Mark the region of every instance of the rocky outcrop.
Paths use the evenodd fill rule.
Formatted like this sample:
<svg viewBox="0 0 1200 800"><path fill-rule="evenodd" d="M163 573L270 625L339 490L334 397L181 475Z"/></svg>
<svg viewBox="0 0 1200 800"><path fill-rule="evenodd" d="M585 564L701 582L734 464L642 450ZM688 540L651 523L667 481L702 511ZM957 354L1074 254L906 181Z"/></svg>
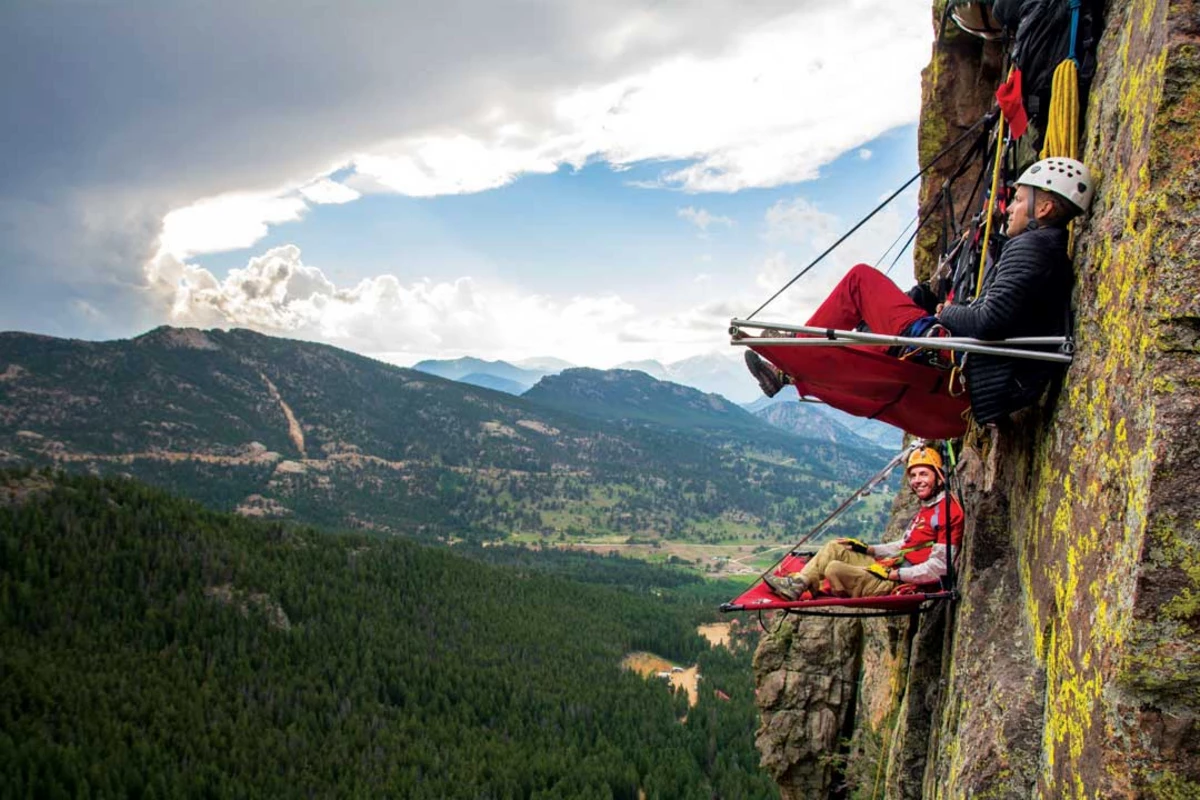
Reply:
<svg viewBox="0 0 1200 800"><path fill-rule="evenodd" d="M762 638L753 663L758 678L756 696L763 718L756 745L763 754L762 764L780 784L783 800L813 797L815 793L827 791L838 771L838 757L842 740L848 737L853 718L863 631L858 621L809 618L781 626L776 632Z"/></svg>
<svg viewBox="0 0 1200 800"><path fill-rule="evenodd" d="M953 24L948 24L922 76L922 111L918 134L920 164L926 164L976 122L990 109L995 88L1001 80L1004 54L999 44L987 42L958 30ZM942 245L941 237L949 215L961 216L976 191L981 165L973 163L949 188L951 202L938 204L938 198L971 142L968 138L961 146L935 165L922 180L919 196L921 209L931 214L929 221L919 232L914 244L914 262L918 279L928 279L937 264ZM934 23L940 26L946 0L934 0Z"/></svg>
<svg viewBox="0 0 1200 800"><path fill-rule="evenodd" d="M1108 2L1083 137L1084 157L1098 177L1098 194L1091 212L1076 229L1076 356L1059 389L997 429L971 432L967 443L979 458L963 494L968 517L960 587L963 597L950 618L926 615L918 624L865 622L853 738L844 773L860 797L931 798L1200 798L1200 495L1194 473L1200 450L1200 114L1200 3L1190 0ZM969 118L985 108L970 109L961 91L926 91L922 142L939 128L928 120ZM787 739L780 730L759 742ZM976 69L987 69L983 49Z"/></svg>

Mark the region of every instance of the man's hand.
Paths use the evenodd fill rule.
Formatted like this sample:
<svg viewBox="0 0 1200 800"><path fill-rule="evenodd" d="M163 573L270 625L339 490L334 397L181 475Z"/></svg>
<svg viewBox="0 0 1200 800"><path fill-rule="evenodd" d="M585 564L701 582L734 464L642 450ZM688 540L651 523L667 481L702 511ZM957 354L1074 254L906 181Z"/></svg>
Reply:
<svg viewBox="0 0 1200 800"><path fill-rule="evenodd" d="M898 570L890 570L888 573L888 579L895 582L901 582Z"/></svg>

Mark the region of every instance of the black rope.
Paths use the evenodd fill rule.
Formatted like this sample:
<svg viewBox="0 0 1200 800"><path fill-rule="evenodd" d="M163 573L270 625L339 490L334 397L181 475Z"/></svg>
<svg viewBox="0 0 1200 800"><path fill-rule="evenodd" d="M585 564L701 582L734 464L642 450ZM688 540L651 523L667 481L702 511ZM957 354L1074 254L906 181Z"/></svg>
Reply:
<svg viewBox="0 0 1200 800"><path fill-rule="evenodd" d="M746 318L748 320L752 319L779 296L820 262L913 183L921 177L944 157L951 152L996 114L998 110L994 109L987 113L938 153L914 175L910 178L824 251Z"/></svg>
<svg viewBox="0 0 1200 800"><path fill-rule="evenodd" d="M989 170L981 169L977 177L970 194L968 197L958 222L960 228L964 225L967 218L970 214L975 205L975 200L979 193L984 178ZM992 150L988 147L987 154L991 154ZM985 158L985 162L990 159Z"/></svg>
<svg viewBox="0 0 1200 800"><path fill-rule="evenodd" d="M891 252L892 248L896 246L909 230L912 225L919 222L921 216L919 212L907 223L901 231L883 252L875 262L876 264L881 263L887 256Z"/></svg>
<svg viewBox="0 0 1200 800"><path fill-rule="evenodd" d="M913 243L921 229L932 216L932 214L922 221L909 237L905 244L896 255L887 269L884 274L889 275L892 270L896 265L901 257Z"/></svg>
<svg viewBox="0 0 1200 800"><path fill-rule="evenodd" d="M907 456L912 449L911 445L903 450L899 455L890 460L887 465L870 478L835 509L813 527L797 542L789 548L785 554L759 574L755 580L750 584L752 586L762 580L790 555L797 550L848 508L854 502L865 494L868 490L883 482L890 474ZM831 337L834 331L830 331Z"/></svg>

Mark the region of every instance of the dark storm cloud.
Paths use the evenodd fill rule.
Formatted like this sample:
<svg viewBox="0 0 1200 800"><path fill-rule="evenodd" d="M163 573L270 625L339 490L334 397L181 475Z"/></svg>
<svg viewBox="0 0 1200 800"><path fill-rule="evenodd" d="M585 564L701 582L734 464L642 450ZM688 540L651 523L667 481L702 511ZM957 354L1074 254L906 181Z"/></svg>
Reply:
<svg viewBox="0 0 1200 800"><path fill-rule="evenodd" d="M0 266L14 286L48 307L56 285L66 297L73 286L138 282L166 211L230 189L269 189L331 169L354 152L384 140L448 129L469 132L493 106L514 109L527 121L549 112L542 100L563 87L609 80L668 52L704 53L718 50L738 32L795 7L795 2L642 2L589 0L312 3L246 2L51 2L11 0L0 7L0 202ZM0 305L0 326L44 313L25 306Z"/></svg>

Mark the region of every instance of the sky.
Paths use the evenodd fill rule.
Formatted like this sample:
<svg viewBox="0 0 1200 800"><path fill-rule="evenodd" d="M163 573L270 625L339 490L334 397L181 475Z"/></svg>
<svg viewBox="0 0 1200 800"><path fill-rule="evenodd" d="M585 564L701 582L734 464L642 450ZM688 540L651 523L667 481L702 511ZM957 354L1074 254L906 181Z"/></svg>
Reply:
<svg viewBox="0 0 1200 800"><path fill-rule="evenodd" d="M159 325L250 328L274 335L324 342L399 364L466 355L507 361L546 355L597 368L645 358L668 362L711 353L729 354L727 323L754 310L836 237L915 171L921 73L933 47L929 0L519 0L461 0L282 4L260 0L156 3L8 0L0 10L0 275L0 328L93 340L132 337ZM854 262L875 263L916 214L916 193L907 192L760 315L763 319L800 321ZM891 273L902 286L912 279L907 254Z"/></svg>

